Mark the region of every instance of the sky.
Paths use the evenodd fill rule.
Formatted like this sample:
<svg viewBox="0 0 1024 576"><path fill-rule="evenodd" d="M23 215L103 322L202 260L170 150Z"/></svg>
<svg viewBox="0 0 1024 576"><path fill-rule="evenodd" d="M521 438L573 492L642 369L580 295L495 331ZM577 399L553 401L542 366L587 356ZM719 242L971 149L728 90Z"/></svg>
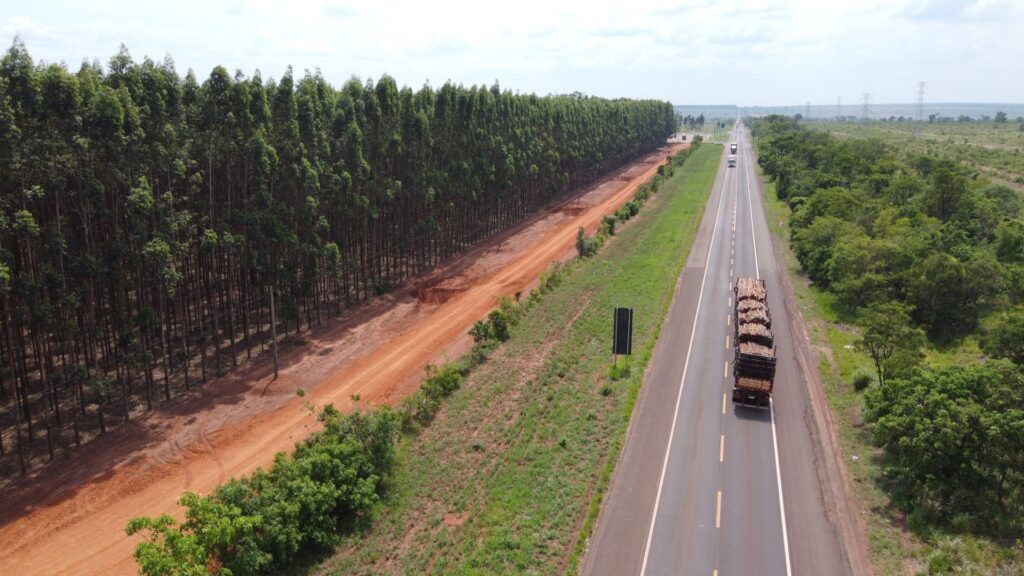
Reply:
<svg viewBox="0 0 1024 576"><path fill-rule="evenodd" d="M431 0L392 2L385 0L0 0L0 40L9 43L19 35L36 61L63 62L74 72L84 60L105 63L125 44L134 59L172 57L179 72L193 69L201 82L217 64L249 76L259 68L264 78L279 77L290 64L298 75L317 69L336 87L353 76L363 79L389 74L401 85L494 84L522 93L553 94L577 92L604 97L655 98L685 104L785 105L859 103L866 92L874 103L916 101L919 81L927 82L925 100L933 102L1024 102L1024 40L1024 0L516 0L503 2Z"/></svg>

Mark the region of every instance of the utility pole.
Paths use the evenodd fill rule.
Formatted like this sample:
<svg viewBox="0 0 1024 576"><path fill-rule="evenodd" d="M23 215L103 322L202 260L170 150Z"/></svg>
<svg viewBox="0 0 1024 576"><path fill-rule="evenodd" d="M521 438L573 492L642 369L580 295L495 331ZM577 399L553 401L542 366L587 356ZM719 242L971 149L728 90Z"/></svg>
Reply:
<svg viewBox="0 0 1024 576"><path fill-rule="evenodd" d="M917 119L919 122L923 121L923 104L926 90L927 82L922 81L918 83L917 108Z"/></svg>
<svg viewBox="0 0 1024 576"><path fill-rule="evenodd" d="M836 111L836 120L838 121L842 115L841 112L841 106L842 100L841 96L837 96Z"/></svg>
<svg viewBox="0 0 1024 576"><path fill-rule="evenodd" d="M867 122L870 116L870 109L871 93L863 93L862 117L862 121Z"/></svg>

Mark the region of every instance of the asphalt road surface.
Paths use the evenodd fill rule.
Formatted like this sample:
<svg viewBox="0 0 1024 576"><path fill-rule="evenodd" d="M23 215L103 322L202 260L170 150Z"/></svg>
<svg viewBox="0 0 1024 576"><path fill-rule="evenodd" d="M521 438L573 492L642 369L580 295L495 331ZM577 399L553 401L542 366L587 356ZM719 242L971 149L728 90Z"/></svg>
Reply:
<svg viewBox="0 0 1024 576"><path fill-rule="evenodd" d="M841 575L850 573L835 530L826 514L806 412L811 409L795 354L763 206L763 198L746 131L739 126L731 139L738 144L737 167L727 167L724 154L715 185L659 339L619 462L582 567L586 575L705 575L709 576L786 575ZM740 275L765 279L778 361L772 407L766 411L732 405L732 283Z"/></svg>

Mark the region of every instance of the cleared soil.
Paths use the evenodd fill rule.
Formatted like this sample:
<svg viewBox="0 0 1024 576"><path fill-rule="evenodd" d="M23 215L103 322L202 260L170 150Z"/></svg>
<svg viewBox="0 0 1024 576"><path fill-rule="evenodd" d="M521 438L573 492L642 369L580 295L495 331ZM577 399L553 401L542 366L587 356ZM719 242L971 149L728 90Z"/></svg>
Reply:
<svg viewBox="0 0 1024 576"><path fill-rule="evenodd" d="M338 408L395 403L418 388L425 365L456 356L471 345L467 330L497 304L501 296L528 289L552 262L573 256L577 227L596 230L603 215L613 212L631 198L639 184L651 178L666 155L686 146L674 144L614 174L575 200L551 209L465 255L398 292L373 300L327 328L283 341L280 378L272 381L273 364L267 353L226 376L83 448L68 458L46 468L0 494L0 574L36 575L67 574L132 574L138 571L131 554L140 537L127 538L123 528L132 516L167 513L181 517L176 500L185 491L207 493L224 481L269 465L277 452L288 450L316 427L311 405L333 404Z"/></svg>

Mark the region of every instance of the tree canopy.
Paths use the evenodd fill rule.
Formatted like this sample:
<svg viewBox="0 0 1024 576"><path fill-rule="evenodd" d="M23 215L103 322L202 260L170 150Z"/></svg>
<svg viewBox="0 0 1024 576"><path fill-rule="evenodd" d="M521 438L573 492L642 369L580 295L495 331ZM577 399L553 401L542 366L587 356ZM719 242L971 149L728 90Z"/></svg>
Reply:
<svg viewBox="0 0 1024 576"><path fill-rule="evenodd" d="M278 332L305 329L442 262L663 144L677 126L672 106L664 101L521 94L493 86L401 87L387 74L374 81L353 78L334 88L316 71L296 75L290 67L276 80L215 67L205 79L177 72L171 59L135 61L124 47L104 67L86 62L74 73L60 64L36 64L20 39L0 59L0 401L0 431L11 429L23 471L27 460L21 445L45 435L50 459L55 447L83 441L82 432L118 422L228 370L271 342L270 291L275 292ZM0 462L10 453L0 440Z"/></svg>

